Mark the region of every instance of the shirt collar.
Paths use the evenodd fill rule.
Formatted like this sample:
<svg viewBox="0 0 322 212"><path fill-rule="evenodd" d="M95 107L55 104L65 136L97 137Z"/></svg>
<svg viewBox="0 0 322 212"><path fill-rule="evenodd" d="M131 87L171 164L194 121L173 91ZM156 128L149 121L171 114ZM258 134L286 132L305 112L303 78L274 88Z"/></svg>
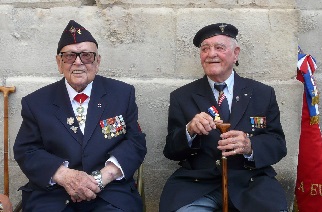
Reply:
<svg viewBox="0 0 322 212"><path fill-rule="evenodd" d="M78 93L78 92L73 89L69 84L66 79L65 77L65 83L67 90L70 100L71 102L74 98ZM86 94L89 98L90 97L92 88L93 81L87 85L85 89L80 93L82 93Z"/></svg>
<svg viewBox="0 0 322 212"><path fill-rule="evenodd" d="M229 94L232 94L233 90L234 82L234 69L231 74L228 79L227 78L224 82L228 85L227 86L226 88L228 89ZM215 91L214 86L215 82L212 80L207 76L208 81L211 88L213 92Z"/></svg>

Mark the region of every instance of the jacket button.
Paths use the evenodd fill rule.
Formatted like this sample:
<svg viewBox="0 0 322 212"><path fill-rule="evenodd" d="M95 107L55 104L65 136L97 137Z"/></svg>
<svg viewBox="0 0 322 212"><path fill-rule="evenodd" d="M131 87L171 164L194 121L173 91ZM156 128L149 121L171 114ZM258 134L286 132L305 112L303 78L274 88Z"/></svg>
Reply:
<svg viewBox="0 0 322 212"><path fill-rule="evenodd" d="M69 200L66 200L65 203L66 205L69 204Z"/></svg>
<svg viewBox="0 0 322 212"><path fill-rule="evenodd" d="M222 165L221 164L220 160L216 160L216 165L218 166Z"/></svg>
<svg viewBox="0 0 322 212"><path fill-rule="evenodd" d="M197 182L200 180L196 179L193 181Z"/></svg>
<svg viewBox="0 0 322 212"><path fill-rule="evenodd" d="M250 178L250 181L253 182L255 180L252 178Z"/></svg>

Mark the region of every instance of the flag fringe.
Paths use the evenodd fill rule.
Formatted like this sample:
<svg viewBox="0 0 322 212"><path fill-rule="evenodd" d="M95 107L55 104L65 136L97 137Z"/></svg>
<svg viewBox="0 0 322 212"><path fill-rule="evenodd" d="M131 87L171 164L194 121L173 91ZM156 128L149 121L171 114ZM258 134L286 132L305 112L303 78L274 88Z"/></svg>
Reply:
<svg viewBox="0 0 322 212"><path fill-rule="evenodd" d="M319 122L319 116L318 115L310 117L310 125L318 124Z"/></svg>
<svg viewBox="0 0 322 212"><path fill-rule="evenodd" d="M319 104L319 95L312 97L312 105L313 105Z"/></svg>
<svg viewBox="0 0 322 212"><path fill-rule="evenodd" d="M297 199L295 195L294 199L293 208L292 212L299 212L298 206L297 203Z"/></svg>

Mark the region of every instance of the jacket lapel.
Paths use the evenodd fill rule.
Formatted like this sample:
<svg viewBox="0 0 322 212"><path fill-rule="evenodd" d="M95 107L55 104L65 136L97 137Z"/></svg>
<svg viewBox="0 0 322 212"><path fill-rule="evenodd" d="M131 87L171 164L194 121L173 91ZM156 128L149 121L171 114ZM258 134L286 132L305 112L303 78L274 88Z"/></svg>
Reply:
<svg viewBox="0 0 322 212"><path fill-rule="evenodd" d="M64 78L58 82L57 83L57 87L56 92L53 98L53 104L57 109L54 114L57 118L76 141L80 144L82 144L82 134L77 121L71 105L66 87L65 82L65 78ZM67 119L71 117L75 118L74 119L74 123L70 122L68 123Z"/></svg>
<svg viewBox="0 0 322 212"><path fill-rule="evenodd" d="M210 87L206 76L204 76L200 81L196 93L192 94L192 98L193 98L198 107L201 112L203 111L207 113L208 113L208 108L212 106L215 106L218 110L218 106L213 93Z"/></svg>
<svg viewBox="0 0 322 212"><path fill-rule="evenodd" d="M246 81L237 74L235 73L234 79L234 83L232 105L232 109L230 119L231 129L234 129L243 116L246 110L252 95L252 88L248 87Z"/></svg>
<svg viewBox="0 0 322 212"><path fill-rule="evenodd" d="M84 133L83 147L85 147L87 143L90 139L95 129L95 128L99 126L99 122L101 118L104 111L107 110L108 94L105 87L104 87L100 77L96 76L93 83L90 100L88 107L86 118L85 128Z"/></svg>

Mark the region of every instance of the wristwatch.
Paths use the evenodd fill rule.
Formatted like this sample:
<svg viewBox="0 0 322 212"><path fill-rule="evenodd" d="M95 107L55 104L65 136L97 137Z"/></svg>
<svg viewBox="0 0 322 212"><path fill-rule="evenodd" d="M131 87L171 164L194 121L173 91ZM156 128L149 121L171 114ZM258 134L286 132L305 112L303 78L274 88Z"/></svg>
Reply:
<svg viewBox="0 0 322 212"><path fill-rule="evenodd" d="M105 189L104 188L104 186L102 180L102 175L100 171L98 170L96 170L91 173L91 174L94 178L98 184L98 186L100 189L101 190Z"/></svg>

